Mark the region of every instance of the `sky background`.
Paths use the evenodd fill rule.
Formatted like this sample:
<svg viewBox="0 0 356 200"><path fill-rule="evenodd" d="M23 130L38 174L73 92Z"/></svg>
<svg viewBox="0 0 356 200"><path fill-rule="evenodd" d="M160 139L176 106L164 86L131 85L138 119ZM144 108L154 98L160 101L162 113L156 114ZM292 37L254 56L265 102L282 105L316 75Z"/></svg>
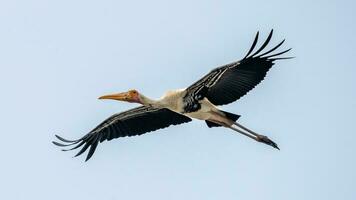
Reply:
<svg viewBox="0 0 356 200"><path fill-rule="evenodd" d="M333 199L356 200L356 135L355 131L356 93L356 67L353 60L356 55L355 1L277 1L175 1L88 1L2 0L0 4L0 83L1 99L0 110L1 130L0 199L8 200L49 199L53 200L74 199L168 199L172 200L221 199L263 199L268 200ZM210 129L202 122L198 121L158 131L138 137L123 138L100 144L92 159L85 163L85 156L72 158L76 152L62 152L51 143L55 133L73 139L80 137L110 115L130 108L136 105L111 101L98 101L97 97L104 94L124 91L133 88L152 98L157 98L169 89L182 88L188 86L213 68L242 58L248 50L257 31L265 38L273 27L275 31L271 44L276 44L286 37L284 48L294 48L289 54L296 59L280 61L272 68L263 82L245 97L222 109L242 115L239 122L258 132L266 134L279 144L281 152L227 129L217 128Z"/></svg>

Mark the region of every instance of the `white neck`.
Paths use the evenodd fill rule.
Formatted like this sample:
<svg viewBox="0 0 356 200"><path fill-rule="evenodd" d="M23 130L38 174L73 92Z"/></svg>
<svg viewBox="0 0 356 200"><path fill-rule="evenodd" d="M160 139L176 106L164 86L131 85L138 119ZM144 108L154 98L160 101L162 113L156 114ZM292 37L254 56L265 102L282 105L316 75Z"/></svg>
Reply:
<svg viewBox="0 0 356 200"><path fill-rule="evenodd" d="M141 94L140 95L140 99L142 104L146 106L159 107L163 107L163 106L162 102L158 100L154 100L147 97Z"/></svg>

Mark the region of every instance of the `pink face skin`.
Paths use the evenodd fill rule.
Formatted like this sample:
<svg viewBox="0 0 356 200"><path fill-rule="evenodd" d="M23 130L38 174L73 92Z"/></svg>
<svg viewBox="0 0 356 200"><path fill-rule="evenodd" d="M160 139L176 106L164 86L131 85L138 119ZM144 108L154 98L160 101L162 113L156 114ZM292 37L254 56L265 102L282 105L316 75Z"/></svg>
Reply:
<svg viewBox="0 0 356 200"><path fill-rule="evenodd" d="M141 103L140 95L138 91L136 90L130 90L127 92L128 96L128 100L127 100L128 102L137 103Z"/></svg>

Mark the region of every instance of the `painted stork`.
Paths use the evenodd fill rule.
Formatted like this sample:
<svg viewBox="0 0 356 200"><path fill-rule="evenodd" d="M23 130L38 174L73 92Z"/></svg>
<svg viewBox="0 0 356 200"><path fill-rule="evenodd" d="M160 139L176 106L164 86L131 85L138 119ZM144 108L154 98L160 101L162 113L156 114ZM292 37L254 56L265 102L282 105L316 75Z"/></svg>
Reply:
<svg viewBox="0 0 356 200"><path fill-rule="evenodd" d="M270 41L273 33L272 29L266 40L257 51L253 52L256 46L259 35L258 31L246 56L241 60L216 68L199 80L187 88L169 91L163 95L160 99L155 100L147 97L136 90L130 90L127 92L112 94L99 97L99 99L109 99L134 103L143 104L140 106L111 116L87 134L77 140L68 140L56 135L56 138L63 143L53 141L54 144L62 147L73 146L71 149L63 149L63 151L73 150L82 147L75 156L79 156L89 148L86 161L91 158L98 144L106 140L110 141L115 138L139 135L159 129L192 121L192 118L205 121L208 127L224 127L229 128L254 140L271 146L279 150L278 145L266 136L257 133L247 128L236 122L239 119L240 115L235 114L220 110L217 106L231 103L237 100L251 90L259 83L263 80L267 72L272 66L276 60L287 59L292 57L277 57L291 50L291 48L277 53L272 53L282 45L285 40L283 40L277 45L265 52L261 53L266 47Z"/></svg>

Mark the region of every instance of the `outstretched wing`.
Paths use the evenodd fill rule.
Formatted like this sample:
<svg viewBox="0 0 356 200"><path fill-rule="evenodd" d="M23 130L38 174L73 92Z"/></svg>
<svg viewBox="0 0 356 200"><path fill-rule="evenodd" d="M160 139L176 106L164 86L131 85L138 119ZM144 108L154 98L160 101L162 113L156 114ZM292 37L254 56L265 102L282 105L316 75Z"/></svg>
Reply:
<svg viewBox="0 0 356 200"><path fill-rule="evenodd" d="M161 109L152 107L140 106L121 113L116 114L110 117L104 121L91 131L80 139L71 141L56 135L57 138L64 143L60 143L53 141L55 145L64 147L69 146L75 145L74 147L69 149L65 149L64 151L73 150L82 147L80 151L75 155L78 156L84 152L90 147L86 160L90 159L94 152L99 142L101 143L105 140L109 141L115 138L139 135L159 129L167 127L171 125L177 125L183 123L189 122L192 120L190 118L165 108Z"/></svg>
<svg viewBox="0 0 356 200"><path fill-rule="evenodd" d="M258 31L252 45L246 56L242 60L225 65L214 69L209 73L189 87L187 88L187 92L184 98L186 112L191 112L199 109L197 102L205 97L215 105L222 105L231 103L239 99L263 80L267 72L272 66L276 60L292 58L290 57L275 57L290 51L290 49L277 53L272 53L283 44L284 40L271 49L263 53L260 52L269 44L274 30L271 30L270 34L262 45L256 52L252 53L256 46L259 34Z"/></svg>

